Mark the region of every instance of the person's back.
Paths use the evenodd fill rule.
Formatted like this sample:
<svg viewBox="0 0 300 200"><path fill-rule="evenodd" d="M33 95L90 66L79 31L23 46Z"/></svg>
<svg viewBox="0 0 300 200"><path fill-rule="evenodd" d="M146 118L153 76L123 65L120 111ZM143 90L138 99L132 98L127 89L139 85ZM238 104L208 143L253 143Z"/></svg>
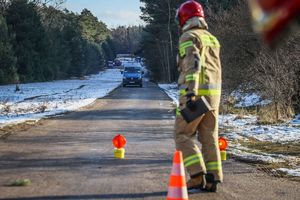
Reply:
<svg viewBox="0 0 300 200"><path fill-rule="evenodd" d="M222 168L219 148L218 145L218 116L221 92L221 67L219 53L220 55L220 45L217 39L207 31L207 25L204 19L204 14L201 5L194 1L189 1L182 4L178 11L179 24L182 33L179 43L179 51L178 68L180 75L178 82L180 92L179 107L177 113L175 128L175 141L177 150L182 151L184 159L184 164L191 178L187 183L188 189L204 189L213 192L217 191L217 184L223 180ZM196 111L197 101L203 97L208 101L211 110L189 123L185 120L181 114L183 110L187 108L192 111ZM202 151L193 140L193 138L198 132L198 139L202 145Z"/></svg>
<svg viewBox="0 0 300 200"><path fill-rule="evenodd" d="M199 73L199 83L195 86L197 90L197 96L208 96L206 97L212 108L217 109L220 103L221 85L221 74L220 51L220 45L217 39L208 30L201 28L197 27L186 31L181 35L179 44L189 43L187 42L193 41L193 45L195 45L195 49L199 52L201 69L197 69L192 67L195 66L194 61L195 52L189 52L186 54L191 56L190 58L180 59L182 62L186 59L188 63L179 63L179 66L185 66L185 69L179 69L181 73L180 76L183 76L178 80L184 80L178 83L181 84L185 81L185 77L189 75L193 75L195 73ZM181 49L182 53L183 52L190 49ZM185 93L182 89L181 94Z"/></svg>

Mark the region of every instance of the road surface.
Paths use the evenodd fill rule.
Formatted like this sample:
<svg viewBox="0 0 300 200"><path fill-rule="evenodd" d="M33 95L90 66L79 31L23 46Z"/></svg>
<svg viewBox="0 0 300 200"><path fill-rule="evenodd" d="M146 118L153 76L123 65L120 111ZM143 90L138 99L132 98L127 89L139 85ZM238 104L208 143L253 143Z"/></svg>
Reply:
<svg viewBox="0 0 300 200"><path fill-rule="evenodd" d="M170 100L155 84L146 83L144 88L118 88L108 96L81 110L58 117L41 121L38 125L24 131L18 131L4 140L0 141L0 200L63 200L122 199L147 199L152 200L165 199L172 162L172 156L174 152L174 144L172 136L174 118ZM203 193L190 195L190 199L217 200L236 199L240 200L267 199L300 199L300 184L283 179L274 178L257 170L250 165L230 160L224 163L225 180L218 193L214 194ZM119 132L127 137L126 160L117 160L113 158L113 150L111 139ZM32 181L31 185L24 187L7 187L15 179L28 178Z"/></svg>

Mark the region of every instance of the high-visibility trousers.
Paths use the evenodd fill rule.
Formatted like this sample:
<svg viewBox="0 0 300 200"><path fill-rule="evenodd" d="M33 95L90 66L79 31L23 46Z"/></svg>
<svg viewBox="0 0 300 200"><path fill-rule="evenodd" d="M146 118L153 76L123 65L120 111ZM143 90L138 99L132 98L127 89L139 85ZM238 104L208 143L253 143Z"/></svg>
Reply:
<svg viewBox="0 0 300 200"><path fill-rule="evenodd" d="M177 150L182 151L184 160L184 164L190 176L209 173L213 174L216 181L223 181L223 177L222 166L219 147L218 144L218 110L213 110L200 117L192 122L188 124L179 113L176 118L175 129L175 141ZM201 144L201 151L195 141L196 137Z"/></svg>

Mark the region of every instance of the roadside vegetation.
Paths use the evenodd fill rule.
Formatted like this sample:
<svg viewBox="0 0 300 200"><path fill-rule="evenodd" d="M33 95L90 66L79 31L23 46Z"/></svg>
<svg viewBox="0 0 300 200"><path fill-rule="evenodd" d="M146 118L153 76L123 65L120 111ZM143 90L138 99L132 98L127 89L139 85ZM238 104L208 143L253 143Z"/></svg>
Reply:
<svg viewBox="0 0 300 200"><path fill-rule="evenodd" d="M142 35L144 31L144 27L142 26L118 26L118 27L111 29L111 33L113 40L115 49L117 54L133 54L137 56L141 56L142 54L141 43Z"/></svg>
<svg viewBox="0 0 300 200"><path fill-rule="evenodd" d="M300 165L300 145L299 141L297 142L290 142L282 144L283 143L277 143L260 141L253 139L250 138L249 140L245 141L246 140L240 141L241 145L242 145L252 150L252 152L256 153L258 151L274 155L290 156L290 159L286 159L285 161L281 162L266 162L260 163L260 164L257 168L262 171L266 172L271 175L276 176L280 178L285 177L290 178L293 180L300 182L300 177L298 176L291 176L291 174L279 170L282 169L289 169L298 168L296 167Z"/></svg>
<svg viewBox="0 0 300 200"><path fill-rule="evenodd" d="M252 139L245 141L241 141L242 145L250 148L260 150L269 153L281 154L294 156L298 156L300 157L300 143L298 142L292 142L281 144L283 143L277 143L260 141L253 139ZM300 159L299 160L299 165L300 163Z"/></svg>
<svg viewBox="0 0 300 200"><path fill-rule="evenodd" d="M275 49L271 49L263 45L259 37L252 31L250 16L246 0L234 0L210 1L198 0L204 7L210 31L217 36L221 43L222 47L223 87L224 99L232 98L231 93L238 90L242 93L253 93L258 95L263 99L271 102L265 107L252 108L260 117L261 123L276 123L285 121L291 119L295 114L300 112L300 56L300 42L300 31L291 36L283 38L279 46ZM184 0L167 0L163 1L157 0L140 0L146 4L142 9L142 18L146 23L145 31L142 38L142 46L147 65L151 70L153 77L156 81L165 83L176 82L178 74L176 64L176 58L178 46L179 31L174 18L177 9ZM234 110L239 113L241 110L233 108L230 112Z"/></svg>
<svg viewBox="0 0 300 200"><path fill-rule="evenodd" d="M64 79L72 77L81 77L85 75L98 72L105 67L108 60L114 59L115 55L115 51L110 31L105 24L97 19L89 10L85 9L79 14L64 10L60 7L64 1L62 0L52 0L48 1L38 0L0 0L0 84L21 83L27 82L46 81L58 79Z"/></svg>

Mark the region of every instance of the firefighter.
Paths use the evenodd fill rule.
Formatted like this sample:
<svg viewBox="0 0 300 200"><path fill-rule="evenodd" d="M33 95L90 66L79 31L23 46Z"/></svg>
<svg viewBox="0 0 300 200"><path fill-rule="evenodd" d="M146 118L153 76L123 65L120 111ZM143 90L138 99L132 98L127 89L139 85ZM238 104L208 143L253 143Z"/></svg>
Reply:
<svg viewBox="0 0 300 200"><path fill-rule="evenodd" d="M220 151L218 145L218 116L221 92L221 67L219 53L220 55L220 44L216 37L211 34L207 31L208 26L205 20L204 12L202 6L195 1L187 1L181 5L177 12L177 19L181 33L179 44L178 67L180 74L178 82L180 93L179 102L180 104L176 111L175 137L176 149L183 152L184 164L190 176L190 179L187 184L188 189L200 189L212 192L216 192L218 183L223 181L222 165L220 155ZM213 109L190 123L187 123L181 115L180 111L186 107L191 110L195 110L195 101L204 96ZM202 146L201 151L193 139L196 135Z"/></svg>

